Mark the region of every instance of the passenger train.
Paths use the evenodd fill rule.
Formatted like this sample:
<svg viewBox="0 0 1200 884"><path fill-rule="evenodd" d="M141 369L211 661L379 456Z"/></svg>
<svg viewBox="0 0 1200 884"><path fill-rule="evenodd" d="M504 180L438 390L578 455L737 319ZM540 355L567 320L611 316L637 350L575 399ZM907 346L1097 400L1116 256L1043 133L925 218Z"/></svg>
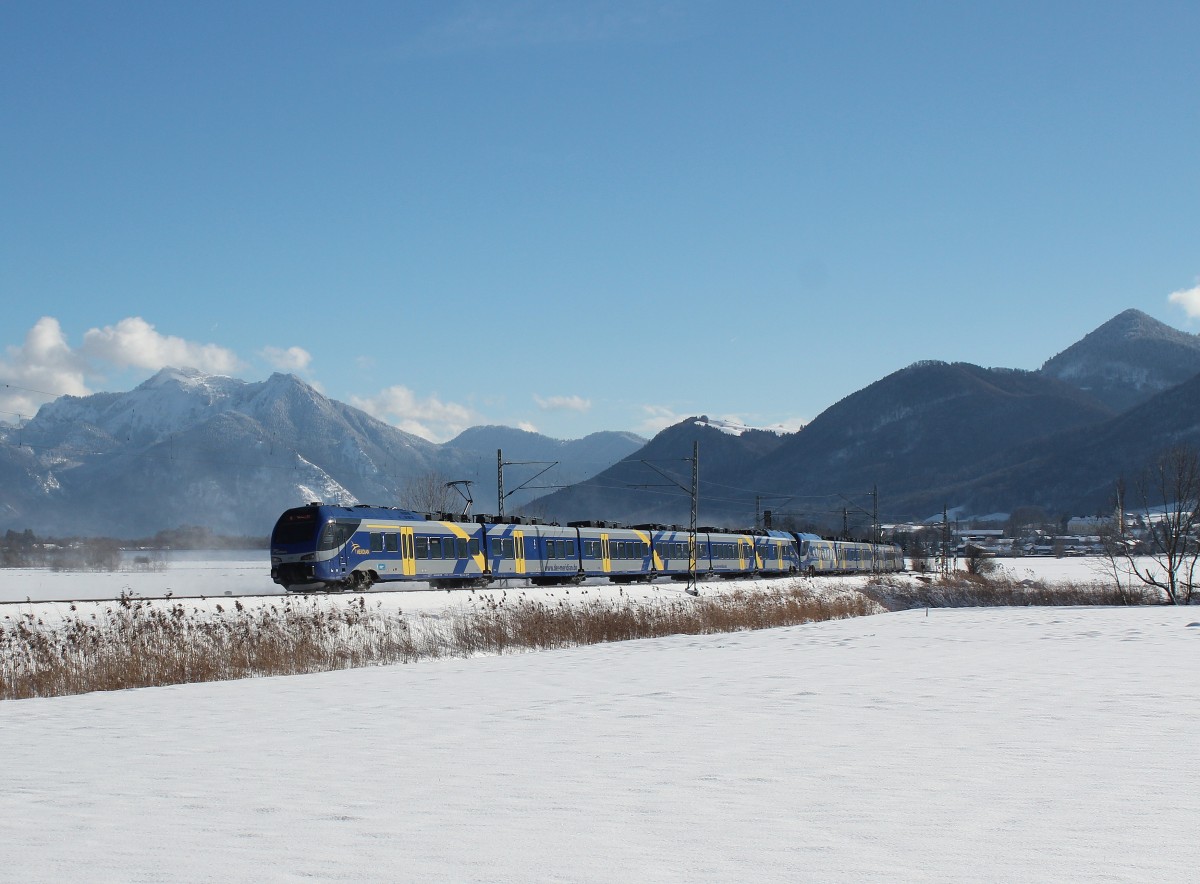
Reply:
<svg viewBox="0 0 1200 884"><path fill-rule="evenodd" d="M405 509L365 505L345 506L314 503L283 512L271 535L271 576L274 582L293 592L363 590L377 583L425 582L440 589L484 586L499 579L527 579L535 585L571 584L602 577L614 583L648 582L657 578L690 579L690 531L677 526L643 525L629 527L600 522L573 522L563 526L509 517L422 514ZM896 545L825 540L815 535L774 530L730 531L705 527L695 534L697 578L837 574L904 570L903 554Z"/></svg>

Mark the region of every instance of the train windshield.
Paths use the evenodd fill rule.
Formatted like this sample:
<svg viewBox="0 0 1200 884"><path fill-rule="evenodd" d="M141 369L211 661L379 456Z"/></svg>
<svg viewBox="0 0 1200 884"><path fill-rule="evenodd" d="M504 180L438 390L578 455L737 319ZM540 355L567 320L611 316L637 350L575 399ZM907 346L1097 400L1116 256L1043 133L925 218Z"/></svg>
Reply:
<svg viewBox="0 0 1200 884"><path fill-rule="evenodd" d="M317 513L314 509L304 508L286 511L280 518L275 527L272 537L272 545L282 546L303 543L311 543L315 536L318 523Z"/></svg>

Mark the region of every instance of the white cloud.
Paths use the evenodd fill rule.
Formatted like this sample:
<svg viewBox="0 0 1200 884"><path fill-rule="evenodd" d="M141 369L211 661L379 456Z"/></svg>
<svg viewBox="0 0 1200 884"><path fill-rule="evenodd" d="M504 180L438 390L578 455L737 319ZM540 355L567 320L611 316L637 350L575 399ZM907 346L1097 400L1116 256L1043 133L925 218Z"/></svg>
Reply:
<svg viewBox="0 0 1200 884"><path fill-rule="evenodd" d="M0 364L0 411L9 412L0 418L13 421L19 416L32 416L40 405L64 394L87 395L92 392L89 382L101 381L112 370L137 369L155 371L167 366L190 367L213 373L232 373L242 366L233 351L213 344L201 344L162 334L140 317L125 318L114 325L87 330L81 346L72 348L58 320L47 316L38 320L27 334L22 346L8 346Z"/></svg>
<svg viewBox="0 0 1200 884"><path fill-rule="evenodd" d="M371 397L351 397L350 404L405 431L435 442L445 442L475 423L473 413L466 407L453 403L445 403L434 397L419 399L413 391L401 385L394 385Z"/></svg>
<svg viewBox="0 0 1200 884"><path fill-rule="evenodd" d="M58 321L51 317L43 317L27 332L23 346L8 346L5 357L0 364L0 410L5 412L0 418L14 422L21 417L32 417L40 406L62 394L87 395L91 392L86 383L87 365L80 355L71 349Z"/></svg>
<svg viewBox="0 0 1200 884"><path fill-rule="evenodd" d="M1200 318L1200 283L1192 288L1173 292L1168 297L1169 302L1181 306L1191 319Z"/></svg>
<svg viewBox="0 0 1200 884"><path fill-rule="evenodd" d="M642 405L641 409L643 413L643 418L636 428L637 433L648 435L653 435L689 416L685 414L677 414L671 409L664 406L652 405Z"/></svg>
<svg viewBox="0 0 1200 884"><path fill-rule="evenodd" d="M302 348L295 346L285 349L268 346L259 353L272 367L279 371L286 372L302 372L306 370L311 362L312 358L311 354Z"/></svg>
<svg viewBox="0 0 1200 884"><path fill-rule="evenodd" d="M535 394L533 398L542 411L570 411L585 413L591 409L591 401L576 395L568 396L558 396L542 397Z"/></svg>
<svg viewBox="0 0 1200 884"><path fill-rule="evenodd" d="M85 357L121 368L140 368L155 371L167 366L189 367L212 373L223 374L234 373L240 366L240 362L232 351L214 344L201 344L158 333L152 325L139 317L130 317L102 329L94 328L86 331L80 351Z"/></svg>
<svg viewBox="0 0 1200 884"><path fill-rule="evenodd" d="M517 425L519 429L532 433L540 433L536 425L526 421L520 421Z"/></svg>

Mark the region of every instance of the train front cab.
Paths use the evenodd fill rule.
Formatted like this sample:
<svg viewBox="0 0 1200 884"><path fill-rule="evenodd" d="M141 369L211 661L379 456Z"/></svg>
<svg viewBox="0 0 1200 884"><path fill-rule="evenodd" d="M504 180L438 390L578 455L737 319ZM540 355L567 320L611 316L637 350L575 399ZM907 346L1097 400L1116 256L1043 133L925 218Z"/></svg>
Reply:
<svg viewBox="0 0 1200 884"><path fill-rule="evenodd" d="M318 534L326 523L327 514L322 507L313 505L288 509L279 517L272 531L270 546L272 580L286 589L320 589L325 586L328 567L318 561Z"/></svg>
<svg viewBox="0 0 1200 884"><path fill-rule="evenodd" d="M424 516L405 510L361 505L349 506L311 504L285 511L273 529L271 544L272 579L289 591L300 592L366 587L377 580L402 576L403 546L400 533L402 524L423 523Z"/></svg>

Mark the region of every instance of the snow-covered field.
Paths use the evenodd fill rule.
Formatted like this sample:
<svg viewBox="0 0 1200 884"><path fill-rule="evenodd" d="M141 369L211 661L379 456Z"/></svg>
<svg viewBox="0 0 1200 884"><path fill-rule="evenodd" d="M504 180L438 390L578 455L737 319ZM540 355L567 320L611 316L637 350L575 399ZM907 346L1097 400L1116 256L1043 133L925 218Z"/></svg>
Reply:
<svg viewBox="0 0 1200 884"><path fill-rule="evenodd" d="M753 633L648 640L541 653L442 661L305 676L195 685L0 703L0 751L5 773L0 799L1 881L735 881L1190 881L1200 870L1200 767L1196 747L1200 684L1200 609L923 609Z"/></svg>
<svg viewBox="0 0 1200 884"><path fill-rule="evenodd" d="M265 551L202 551L173 553L166 557L160 570L136 570L129 566L117 571L54 571L44 568L0 569L0 602L66 599L114 599L124 593L142 597L218 595L250 595L274 593L280 590L270 579L269 554Z"/></svg>

